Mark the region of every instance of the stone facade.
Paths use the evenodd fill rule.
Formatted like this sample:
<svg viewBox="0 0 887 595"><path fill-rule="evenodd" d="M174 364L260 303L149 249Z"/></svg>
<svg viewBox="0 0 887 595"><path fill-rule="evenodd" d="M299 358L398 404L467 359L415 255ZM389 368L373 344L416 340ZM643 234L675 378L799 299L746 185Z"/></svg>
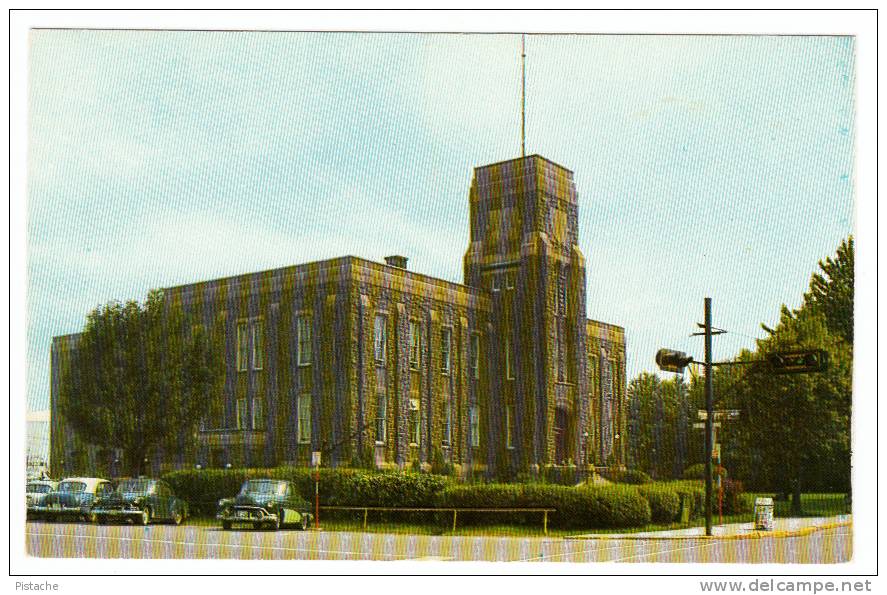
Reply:
<svg viewBox="0 0 887 595"><path fill-rule="evenodd" d="M585 260L578 246L578 202L571 172L536 155L476 168L469 196L471 226L469 246L464 258L464 285L409 271L404 257L389 257L386 264L347 257L164 289L165 299L180 306L224 345L225 374L198 436L175 453L156 453L156 470L186 466L260 466L309 463L312 451L321 451L324 464L341 465L371 461L378 466L403 467L439 459L453 463L464 473L514 473L554 464L621 464L625 439L625 345L623 328L585 319ZM53 339L51 462L54 475L66 475L85 466L107 470L114 451L96 449L77 440L58 413L58 383L71 349L76 349L76 334Z"/></svg>

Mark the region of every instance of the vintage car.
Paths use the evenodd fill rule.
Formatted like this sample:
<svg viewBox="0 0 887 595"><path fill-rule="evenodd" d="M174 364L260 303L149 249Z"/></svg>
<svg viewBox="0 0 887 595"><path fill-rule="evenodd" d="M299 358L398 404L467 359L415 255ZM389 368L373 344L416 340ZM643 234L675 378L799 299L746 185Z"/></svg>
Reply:
<svg viewBox="0 0 887 595"><path fill-rule="evenodd" d="M105 523L111 520L127 520L143 526L155 521L167 521L177 525L187 518L189 511L187 503L176 497L171 488L163 480L148 478L121 479L115 490L95 500L91 510L92 517L99 523Z"/></svg>
<svg viewBox="0 0 887 595"><path fill-rule="evenodd" d="M57 482L51 480L35 479L27 481L26 488L26 513L28 519L35 518L39 516L37 512L37 507L41 506L46 495L57 488Z"/></svg>
<svg viewBox="0 0 887 595"><path fill-rule="evenodd" d="M277 530L286 525L295 525L304 530L308 528L313 519L310 504L301 497L289 481L269 479L252 479L244 482L240 491L234 498L221 499L218 503L218 512L217 517L225 530L231 529L234 524L247 524L257 529L266 526Z"/></svg>
<svg viewBox="0 0 887 595"><path fill-rule="evenodd" d="M113 491L113 484L106 479L85 477L74 477L65 479L59 483L57 488L46 495L41 505L34 508L37 515L49 521L64 519L87 520L95 520L90 513L93 502L96 498Z"/></svg>

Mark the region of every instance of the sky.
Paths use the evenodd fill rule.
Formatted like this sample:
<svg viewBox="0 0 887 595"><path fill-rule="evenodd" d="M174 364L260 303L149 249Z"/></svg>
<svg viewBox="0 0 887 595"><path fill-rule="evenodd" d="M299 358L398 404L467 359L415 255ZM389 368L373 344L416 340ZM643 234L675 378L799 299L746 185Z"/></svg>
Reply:
<svg viewBox="0 0 887 595"><path fill-rule="evenodd" d="M152 289L351 254L380 262L389 253L407 255L410 269L460 283L468 234L468 193L474 167L520 156L520 36L512 35L66 31L35 30L30 33L28 129L28 408L35 411L48 408L51 337L80 331L91 308L111 300L141 299ZM678 348L702 358L702 338L689 336L702 320L704 296L713 297L713 324L730 332L714 339L715 360L727 359L762 336L760 323L775 324L782 304L797 308L820 259L830 256L854 228L854 45L852 37L528 35L526 148L574 171L579 200L579 245L587 260L587 316L626 328L628 376L655 370L654 355L659 347Z"/></svg>

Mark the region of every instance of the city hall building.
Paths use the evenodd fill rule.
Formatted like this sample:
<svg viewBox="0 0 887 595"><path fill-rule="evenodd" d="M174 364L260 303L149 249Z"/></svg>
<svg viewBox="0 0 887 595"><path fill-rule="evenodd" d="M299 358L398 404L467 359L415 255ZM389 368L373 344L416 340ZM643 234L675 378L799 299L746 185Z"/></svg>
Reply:
<svg viewBox="0 0 887 595"><path fill-rule="evenodd" d="M476 167L469 194L470 230L462 285L410 270L405 256L389 256L381 263L350 256L163 289L165 297L224 338L225 377L195 440L187 440L178 451L154 454L153 472L179 467L262 466L310 463L312 451L321 451L324 465L349 465L358 460L382 467L408 467L445 459L463 472L532 471L546 465L609 465L623 463L626 440L625 341L622 327L586 319L586 263L579 246L577 194L571 171L537 155ZM51 393L51 469L56 477L86 468L115 473L115 454L78 438L59 414L59 384L67 353L76 348L77 334L53 339Z"/></svg>

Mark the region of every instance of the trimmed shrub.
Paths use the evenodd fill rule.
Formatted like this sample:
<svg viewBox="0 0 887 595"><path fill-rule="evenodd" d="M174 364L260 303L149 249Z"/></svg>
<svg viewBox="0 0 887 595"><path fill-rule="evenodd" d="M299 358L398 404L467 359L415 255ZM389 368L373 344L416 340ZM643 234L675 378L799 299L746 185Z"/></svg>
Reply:
<svg viewBox="0 0 887 595"><path fill-rule="evenodd" d="M581 529L634 527L649 524L651 517L650 504L635 488L597 487L571 487L542 484L487 484L483 485L456 485L449 487L440 494L437 505L446 507L491 508L552 508L557 510L549 515L549 523L552 527ZM462 523L481 524L539 524L540 513L516 513L463 513L460 517Z"/></svg>
<svg viewBox="0 0 887 595"><path fill-rule="evenodd" d="M601 473L604 478L616 483L621 483L637 485L652 483L652 478L646 473L640 470L634 469L629 470L608 470Z"/></svg>
<svg viewBox="0 0 887 595"><path fill-rule="evenodd" d="M640 494L648 501L651 511L651 518L654 523L671 523L680 520L681 504L681 496L673 489L663 486L643 486L638 489Z"/></svg>
<svg viewBox="0 0 887 595"><path fill-rule="evenodd" d="M382 472L351 469L321 468L319 478L319 495L323 505L336 506L429 507L434 505L436 495L448 485L448 478L424 473ZM215 515L218 499L235 496L245 480L256 478L286 479L291 481L301 496L310 502L314 501L315 486L313 470L303 467L280 467L267 469L219 469L174 471L163 476L180 498L187 500L194 515Z"/></svg>
<svg viewBox="0 0 887 595"><path fill-rule="evenodd" d="M703 480L705 477L705 465L702 463L697 463L686 468L682 475L683 479L690 480Z"/></svg>

